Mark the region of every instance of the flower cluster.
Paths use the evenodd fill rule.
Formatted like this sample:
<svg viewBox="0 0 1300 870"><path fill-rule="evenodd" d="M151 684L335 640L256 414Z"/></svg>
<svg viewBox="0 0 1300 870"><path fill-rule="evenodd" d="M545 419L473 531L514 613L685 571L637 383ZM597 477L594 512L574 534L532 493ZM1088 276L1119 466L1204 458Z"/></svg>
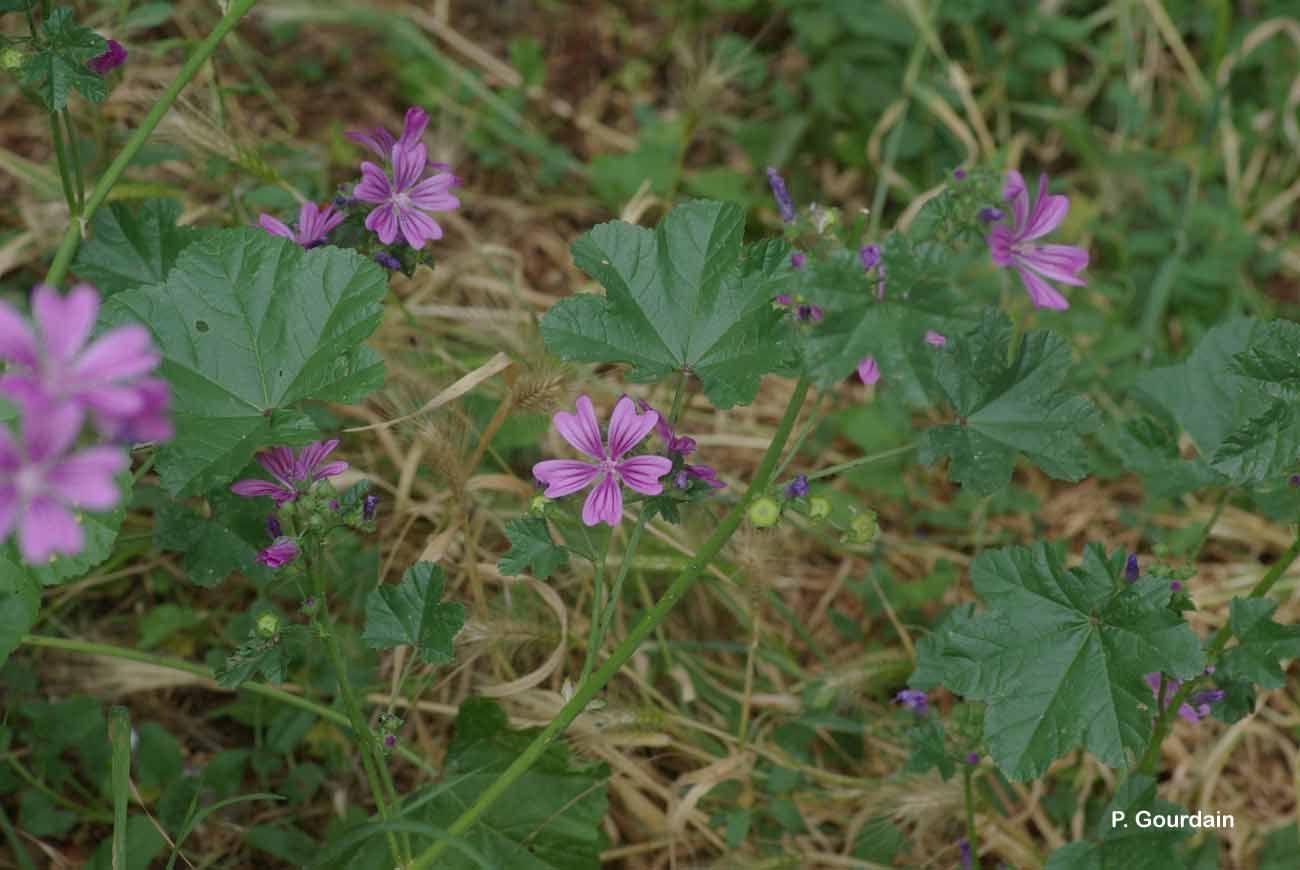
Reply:
<svg viewBox="0 0 1300 870"><path fill-rule="evenodd" d="M106 511L117 505L121 495L113 478L129 465L120 442L169 440L174 432L168 414L169 393L165 382L150 376L162 360L144 326L121 326L90 340L101 302L96 288L82 284L63 297L51 286L39 285L32 294L32 324L9 304L0 302L0 358L8 364L0 383L0 394L14 402L22 415L17 434L0 426L0 540L16 529L22 559L36 565L56 554L74 555L84 548L84 534L75 512L82 510ZM120 445L103 444L76 450L76 443L86 421L91 420L102 438Z"/></svg>
<svg viewBox="0 0 1300 870"><path fill-rule="evenodd" d="M1210 705L1224 699L1225 693L1221 690L1213 689L1195 693L1190 698L1190 703L1185 702L1180 705L1177 712L1179 717L1190 723L1194 724L1211 715ZM1165 691L1163 703L1166 709L1182 685L1180 680L1172 677L1165 677ZM1152 672L1144 675L1144 680L1157 698L1160 694L1161 676L1160 672Z"/></svg>

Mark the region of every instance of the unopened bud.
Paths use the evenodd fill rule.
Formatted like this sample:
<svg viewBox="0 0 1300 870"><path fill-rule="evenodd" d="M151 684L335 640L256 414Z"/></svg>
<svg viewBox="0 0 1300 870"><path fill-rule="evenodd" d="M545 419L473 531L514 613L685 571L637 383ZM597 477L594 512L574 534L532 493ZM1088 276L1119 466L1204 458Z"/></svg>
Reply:
<svg viewBox="0 0 1300 870"><path fill-rule="evenodd" d="M830 516L832 509L831 503L825 497L819 496L814 496L809 501L808 516L814 520L823 520Z"/></svg>
<svg viewBox="0 0 1300 870"><path fill-rule="evenodd" d="M780 518L780 506L775 500L767 496L762 496L754 501L750 506L747 513L749 521L756 527L765 528L774 526Z"/></svg>
<svg viewBox="0 0 1300 870"><path fill-rule="evenodd" d="M877 516L874 511L868 510L855 516L844 536L846 542L859 545L871 542L876 536L878 532Z"/></svg>
<svg viewBox="0 0 1300 870"><path fill-rule="evenodd" d="M269 638L273 637L277 634L279 626L279 619L274 613L268 612L264 612L257 617L256 624L256 630L259 635L265 638Z"/></svg>
<svg viewBox="0 0 1300 870"><path fill-rule="evenodd" d="M25 56L23 52L15 48L10 47L0 51L0 68L11 71L19 69L23 64L25 60Z"/></svg>

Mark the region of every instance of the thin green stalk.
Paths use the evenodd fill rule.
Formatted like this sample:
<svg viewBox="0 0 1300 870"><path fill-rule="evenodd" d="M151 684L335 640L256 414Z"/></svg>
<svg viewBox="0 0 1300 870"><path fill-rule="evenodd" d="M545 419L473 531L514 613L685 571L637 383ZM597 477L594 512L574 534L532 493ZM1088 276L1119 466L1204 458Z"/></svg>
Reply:
<svg viewBox="0 0 1300 870"><path fill-rule="evenodd" d="M1140 772L1153 776L1159 761L1161 746L1172 726L1173 715L1198 687L1201 678L1196 678L1183 683L1167 704L1161 708L1151 739L1145 752L1137 767ZM1300 555L1300 530L1292 543L1248 594L1247 598L1258 598L1266 596ZM1231 623L1224 623L1212 638L1205 655L1207 662L1213 664L1223 651L1232 635Z"/></svg>
<svg viewBox="0 0 1300 870"><path fill-rule="evenodd" d="M89 221L181 92L213 53L222 40L258 0L232 0L227 12L187 60L175 78L167 87L110 165L96 183L80 212L81 220L70 221L44 282L56 286L64 279L80 241L83 222Z"/></svg>
<svg viewBox="0 0 1300 870"><path fill-rule="evenodd" d="M74 124L70 113L65 109L59 113L67 132L68 153L73 170L77 206L75 213L79 214L84 207L85 197L85 186L80 147Z"/></svg>
<svg viewBox="0 0 1300 870"><path fill-rule="evenodd" d="M73 188L64 139L61 128L58 114L50 113L49 120L51 129L52 145L59 171L61 185L71 218L70 225L76 225L79 209Z"/></svg>
<svg viewBox="0 0 1300 870"><path fill-rule="evenodd" d="M127 866L127 812L130 787L131 734L130 713L125 707L115 706L109 711L108 734L111 746L111 788L114 808L112 846L112 870L124 870Z"/></svg>
<svg viewBox="0 0 1300 870"><path fill-rule="evenodd" d="M111 815L106 812L95 807L84 806L64 796L53 789L24 766L16 755L10 754L5 759L16 773L30 785L54 802L82 817L102 823L108 823L112 821Z"/></svg>
<svg viewBox="0 0 1300 870"><path fill-rule="evenodd" d="M1195 546L1191 551L1187 559L1193 563L1199 556L1213 528L1216 524L1232 492L1231 488L1225 488L1221 493L1216 501L1212 514L1202 529Z"/></svg>
<svg viewBox="0 0 1300 870"><path fill-rule="evenodd" d="M978 863L979 846L977 830L975 825L974 796L973 783L975 766L968 764L963 766L963 790L968 844L974 861Z"/></svg>
<svg viewBox="0 0 1300 870"><path fill-rule="evenodd" d="M580 682L586 681L591 672L598 654L599 644L597 637L598 627L603 619L605 600L605 574L609 547L613 534L606 537L605 549L595 566L591 623L591 633L589 637L583 666L580 677Z"/></svg>
<svg viewBox="0 0 1300 870"><path fill-rule="evenodd" d="M598 653L612 624L617 604L621 599L622 591L635 554L639 546L642 534L649 517L649 511L643 507L639 515L622 557L619 572L612 587L604 613L590 641L590 646Z"/></svg>
<svg viewBox="0 0 1300 870"><path fill-rule="evenodd" d="M822 469L805 475L810 481L835 475L862 466L890 459L908 452L917 448L918 444L914 443L862 457Z"/></svg>
<svg viewBox="0 0 1300 870"><path fill-rule="evenodd" d="M514 761L447 830L450 837L459 837L523 775L635 653L644 639L659 626L721 550L737 529L753 499L766 490L785 444L789 437L808 390L808 380L801 379L795 389L781 421L744 497L726 514L710 536L653 607L649 610L597 671L580 683L571 699ZM435 866L435 860L448 846L448 841L440 841L419 855L411 866L411 870Z"/></svg>

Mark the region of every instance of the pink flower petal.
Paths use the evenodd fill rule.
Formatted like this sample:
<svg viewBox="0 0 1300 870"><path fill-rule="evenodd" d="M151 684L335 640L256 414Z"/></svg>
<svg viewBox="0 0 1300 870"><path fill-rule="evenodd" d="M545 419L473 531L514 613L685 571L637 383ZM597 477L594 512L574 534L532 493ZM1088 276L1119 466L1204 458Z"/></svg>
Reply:
<svg viewBox="0 0 1300 870"><path fill-rule="evenodd" d="M0 301L0 358L32 368L37 367L39 359L36 338L24 318L9 304Z"/></svg>
<svg viewBox="0 0 1300 870"><path fill-rule="evenodd" d="M301 478L298 472L298 464L293 452L289 447L279 446L267 451L258 453L254 459L288 488L292 489L292 482Z"/></svg>
<svg viewBox="0 0 1300 870"><path fill-rule="evenodd" d="M143 326L133 324L115 328L94 341L78 358L73 368L73 373L79 380L100 383L139 376L151 372L160 362L160 355L155 351L149 331Z"/></svg>
<svg viewBox="0 0 1300 870"><path fill-rule="evenodd" d="M422 142L407 146L400 143L392 150L393 182L393 188L398 192L408 191L415 185L424 171L427 160L427 148Z"/></svg>
<svg viewBox="0 0 1300 870"><path fill-rule="evenodd" d="M439 224L422 212L414 208L408 208L399 210L399 222L401 231L408 244L413 248L419 250L429 241L442 238L443 233Z"/></svg>
<svg viewBox="0 0 1300 870"><path fill-rule="evenodd" d="M428 114L422 109L418 107L410 107L405 114L403 132L400 140L401 144L408 146L418 143L423 136L429 120Z"/></svg>
<svg viewBox="0 0 1300 870"><path fill-rule="evenodd" d="M57 495L64 503L79 508L98 511L107 510L116 506L120 499L120 492L113 477L128 467L126 456L120 449L109 447L93 447L76 453L53 466L45 477L50 491Z"/></svg>
<svg viewBox="0 0 1300 870"><path fill-rule="evenodd" d="M396 240L399 227L396 206L390 203L386 203L376 208L366 217L365 224L366 228L376 233L385 246L391 244Z"/></svg>
<svg viewBox="0 0 1300 870"><path fill-rule="evenodd" d="M1025 225L1017 227L1017 240L1031 240L1042 236L1056 228L1063 220L1068 210L1070 200L1064 195L1048 195L1048 177L1044 172L1040 177L1036 200Z"/></svg>
<svg viewBox="0 0 1300 870"><path fill-rule="evenodd" d="M578 460L547 460L535 464L532 470L534 477L547 486L544 494L549 498L558 498L574 493L588 486L600 472L598 467Z"/></svg>
<svg viewBox="0 0 1300 870"><path fill-rule="evenodd" d="M873 356L867 356L857 365L857 374L862 383L866 385L874 385L880 380L881 374L877 363Z"/></svg>
<svg viewBox="0 0 1300 870"><path fill-rule="evenodd" d="M245 497L272 497L277 505L296 499L296 492L283 486L261 479L245 479L235 482L231 487L231 493Z"/></svg>
<svg viewBox="0 0 1300 870"><path fill-rule="evenodd" d="M664 491L660 479L671 471L672 462L663 456L642 455L627 459L617 465L616 470L628 487L644 495L657 495Z"/></svg>
<svg viewBox="0 0 1300 870"><path fill-rule="evenodd" d="M586 394L579 396L576 402L576 415L558 411L553 417L553 424L561 436L576 449L594 459L605 459L606 455L602 442L600 430L595 416L593 404Z"/></svg>
<svg viewBox="0 0 1300 870"><path fill-rule="evenodd" d="M387 159L395 142L391 133L380 126L366 130L345 131L345 137L370 149L382 159Z"/></svg>
<svg viewBox="0 0 1300 870"><path fill-rule="evenodd" d="M452 210L460 206L459 200L448 192L455 182L455 177L445 174L439 174L423 180L413 187L409 193L413 205L423 210L439 212Z"/></svg>
<svg viewBox="0 0 1300 870"><path fill-rule="evenodd" d="M1026 224L1029 212L1029 206L1027 186L1021 173L1015 170L1007 172L1003 190L1003 198L1012 202L1014 221L1014 233L1018 236Z"/></svg>
<svg viewBox="0 0 1300 870"><path fill-rule="evenodd" d="M95 323L100 303L98 291L86 284L76 285L65 298L53 287L43 284L37 286L32 299L33 315L44 343L46 353L63 362L70 361L84 345Z"/></svg>
<svg viewBox="0 0 1300 870"><path fill-rule="evenodd" d="M1016 270L1025 286L1033 304L1037 307L1058 310L1065 310L1069 308L1069 304L1063 295L1035 273L1020 263L1016 263Z"/></svg>
<svg viewBox="0 0 1300 870"><path fill-rule="evenodd" d="M33 565L46 564L54 553L73 555L80 552L84 545L83 531L73 514L51 497L41 496L29 502L18 521L19 550L24 560Z"/></svg>
<svg viewBox="0 0 1300 870"><path fill-rule="evenodd" d="M293 465L293 478L299 480L305 480L311 477L324 459L338 447L339 439L335 438L312 443L303 448Z"/></svg>
<svg viewBox="0 0 1300 870"><path fill-rule="evenodd" d="M1077 277L1077 273L1087 267L1089 260L1088 251L1082 247L1063 245L1025 245L1019 257L1020 261L1046 278L1077 286L1086 286L1086 281Z"/></svg>
<svg viewBox="0 0 1300 870"><path fill-rule="evenodd" d="M381 168L370 162L362 162L361 169L363 177L353 190L353 196L361 201L371 203L384 203L392 197L393 191L388 176Z"/></svg>
<svg viewBox="0 0 1300 870"><path fill-rule="evenodd" d="M292 240L296 239L291 229L281 221L267 214L261 214L259 217L259 225L269 233Z"/></svg>
<svg viewBox="0 0 1300 870"><path fill-rule="evenodd" d="M928 344L938 347L944 347L947 343L947 338L942 334L934 330L927 330L924 337L924 341Z"/></svg>
<svg viewBox="0 0 1300 870"><path fill-rule="evenodd" d="M638 414L635 409L635 404L629 397L623 396L617 402L610 421L608 433L609 457L616 460L637 446L659 422L659 414L651 409L643 414Z"/></svg>
<svg viewBox="0 0 1300 870"><path fill-rule="evenodd" d="M350 467L346 461L336 460L320 466L312 475L312 479L318 481L327 477L336 476L343 473Z"/></svg>
<svg viewBox="0 0 1300 870"><path fill-rule="evenodd" d="M593 489L584 503L582 517L585 524L592 527L603 521L611 526L616 526L622 518L623 499L621 490L613 474L607 473Z"/></svg>
<svg viewBox="0 0 1300 870"><path fill-rule="evenodd" d="M110 418L130 417L144 408L145 397L136 386L108 386L98 385L91 389L79 392L77 398L95 413Z"/></svg>
<svg viewBox="0 0 1300 870"><path fill-rule="evenodd" d="M80 408L70 403L45 409L42 413L25 413L22 424L23 440L29 460L39 463L63 454L75 441L82 427L83 414Z"/></svg>
<svg viewBox="0 0 1300 870"><path fill-rule="evenodd" d="M989 247L991 258L995 265L1004 268L1010 267L1015 262L1011 249L1014 239L1011 229L1002 224L992 228L986 241Z"/></svg>

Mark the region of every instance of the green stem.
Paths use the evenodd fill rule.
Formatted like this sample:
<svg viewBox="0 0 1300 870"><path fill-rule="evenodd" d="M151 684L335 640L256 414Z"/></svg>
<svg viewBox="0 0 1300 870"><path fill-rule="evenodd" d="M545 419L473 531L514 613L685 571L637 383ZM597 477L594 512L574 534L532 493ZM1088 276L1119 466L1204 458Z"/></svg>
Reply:
<svg viewBox="0 0 1300 870"><path fill-rule="evenodd" d="M609 547L613 537L612 532L606 539L604 551L595 565L591 625L591 634L588 639L586 654L579 682L586 681L592 670L598 653L600 642L597 636L604 612L605 586L604 580Z"/></svg>
<svg viewBox="0 0 1300 870"><path fill-rule="evenodd" d="M913 443L856 459L820 470L806 475L808 480L815 480L835 475L864 465L871 464L893 458L915 449L918 445Z"/></svg>
<svg viewBox="0 0 1300 870"><path fill-rule="evenodd" d="M1172 727L1173 716L1201 682L1199 677L1183 683L1168 703L1161 709L1149 744L1137 768L1141 772L1153 776L1159 761L1161 745ZM1265 596L1300 555L1300 531L1292 543L1248 594L1247 598L1259 598ZM1232 635L1231 623L1225 623L1215 634L1206 650L1205 660L1211 664L1215 662L1226 646Z"/></svg>
<svg viewBox="0 0 1300 870"><path fill-rule="evenodd" d="M978 864L979 845L975 821L973 784L974 778L974 765L966 764L963 768L963 789L968 843L974 863Z"/></svg>
<svg viewBox="0 0 1300 870"><path fill-rule="evenodd" d="M77 206L75 214L79 214L84 207L85 197L85 186L81 155L77 134L70 113L65 109L59 113L67 132L68 153L73 170Z"/></svg>
<svg viewBox="0 0 1300 870"><path fill-rule="evenodd" d="M199 45L182 67L176 77L167 87L110 165L96 183L80 212L80 219L70 221L44 282L56 286L63 281L80 241L83 222L88 222L116 183L182 91L212 54L222 40L258 0L232 0L228 10L213 30Z"/></svg>
<svg viewBox="0 0 1300 870"><path fill-rule="evenodd" d="M714 531L653 607L649 610L597 671L578 686L572 698L513 762L447 830L450 837L460 836L523 775L635 653L644 639L658 627L736 531L752 500L765 491L801 408L808 389L807 379L801 379L795 389L781 421L744 497L725 515ZM415 859L410 870L435 866L434 860L449 846L445 839L433 845Z"/></svg>
<svg viewBox="0 0 1300 870"><path fill-rule="evenodd" d="M127 824L131 751L130 742L131 734L130 713L125 707L115 706L110 711L108 734L111 746L111 786L114 808L112 844L112 867L117 868L127 868Z"/></svg>
<svg viewBox="0 0 1300 870"><path fill-rule="evenodd" d="M78 207L73 188L64 139L61 128L58 114L50 113L49 120L51 129L52 143L59 172L62 188L71 218L70 225L77 225Z"/></svg>
<svg viewBox="0 0 1300 870"><path fill-rule="evenodd" d="M611 625L615 614L617 603L621 600L622 590L641 539L642 533L649 518L649 512L643 506L623 554L619 570L608 599L603 616L591 640L591 646L598 652Z"/></svg>

